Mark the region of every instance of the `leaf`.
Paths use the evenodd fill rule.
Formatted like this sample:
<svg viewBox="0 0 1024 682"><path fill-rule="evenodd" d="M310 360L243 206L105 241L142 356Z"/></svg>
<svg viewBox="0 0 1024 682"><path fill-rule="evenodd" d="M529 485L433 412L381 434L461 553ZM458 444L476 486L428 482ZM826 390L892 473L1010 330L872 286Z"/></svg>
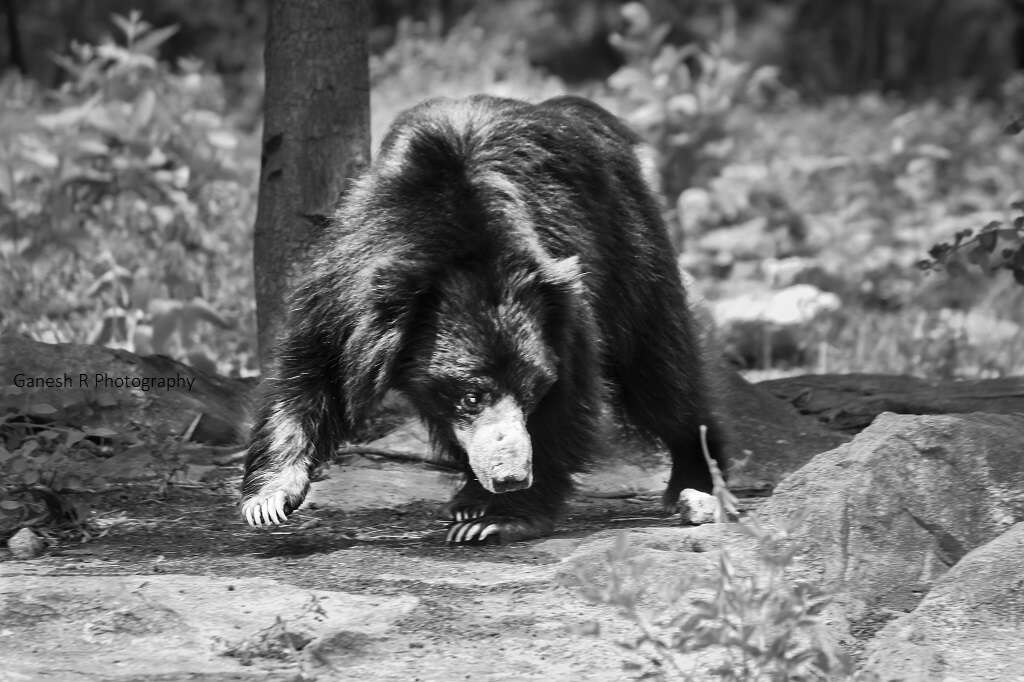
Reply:
<svg viewBox="0 0 1024 682"><path fill-rule="evenodd" d="M80 105L66 108L56 113L39 115L36 119L40 126L48 130L66 132L83 121L101 99L102 94L96 94Z"/></svg>
<svg viewBox="0 0 1024 682"><path fill-rule="evenodd" d="M59 157L48 149L32 147L23 147L20 151L21 158L41 168L51 170L57 168L60 163Z"/></svg>
<svg viewBox="0 0 1024 682"><path fill-rule="evenodd" d="M36 469L28 469L22 473L21 480L26 485L32 485L36 483L40 480L40 472Z"/></svg>
<svg viewBox="0 0 1024 682"><path fill-rule="evenodd" d="M55 414L58 410L54 407L46 403L36 403L29 406L27 413L36 416L46 416Z"/></svg>
<svg viewBox="0 0 1024 682"><path fill-rule="evenodd" d="M220 149L232 150L238 147L238 138L232 132L225 130L214 130L207 133L207 140L211 145Z"/></svg>
<svg viewBox="0 0 1024 682"><path fill-rule="evenodd" d="M989 268L989 252L987 251L979 245L968 251L966 255L967 261L980 267L986 270Z"/></svg>
<svg viewBox="0 0 1024 682"><path fill-rule="evenodd" d="M21 501L8 499L0 501L0 510L9 511L13 511L18 510L24 507L24 505Z"/></svg>
<svg viewBox="0 0 1024 682"><path fill-rule="evenodd" d="M137 134L141 130L151 121L155 109L156 101L156 96L152 89L147 89L140 94L135 103L135 106L130 118L129 125L133 134Z"/></svg>
<svg viewBox="0 0 1024 682"><path fill-rule="evenodd" d="M134 41L132 47L134 52L153 55L161 45L165 42L179 30L179 25L171 25L161 28L155 29Z"/></svg>
<svg viewBox="0 0 1024 682"><path fill-rule="evenodd" d="M74 445L79 442L86 437L86 434L82 431L75 429L73 429L66 432L66 439L65 444L70 447Z"/></svg>
<svg viewBox="0 0 1024 682"><path fill-rule="evenodd" d="M953 248L948 242L942 242L932 246L928 252L929 256L933 259L941 262L949 253Z"/></svg>
<svg viewBox="0 0 1024 682"><path fill-rule="evenodd" d="M998 241L998 233L993 230L991 231L983 231L978 237L978 246L976 250L982 249L988 253L993 253Z"/></svg>
<svg viewBox="0 0 1024 682"><path fill-rule="evenodd" d="M78 154L84 156L103 156L110 154L110 149L102 137L95 135L83 135L76 137L73 142Z"/></svg>
<svg viewBox="0 0 1024 682"><path fill-rule="evenodd" d="M961 277L967 275L967 271L963 263L957 259L951 259L946 265L947 271L951 277Z"/></svg>
<svg viewBox="0 0 1024 682"><path fill-rule="evenodd" d="M85 430L88 436L104 438L113 438L118 436L119 432L107 427L99 426L101 427L90 427Z"/></svg>
<svg viewBox="0 0 1024 682"><path fill-rule="evenodd" d="M129 41L133 39L138 30L137 22L137 18L134 13L127 17L115 13L111 15L111 21L120 29L124 36Z"/></svg>

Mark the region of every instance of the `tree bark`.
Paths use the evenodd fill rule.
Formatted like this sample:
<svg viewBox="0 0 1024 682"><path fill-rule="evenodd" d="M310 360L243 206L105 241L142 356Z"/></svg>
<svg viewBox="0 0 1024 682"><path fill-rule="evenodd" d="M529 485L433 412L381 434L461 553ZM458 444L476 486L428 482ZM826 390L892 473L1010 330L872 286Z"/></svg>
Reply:
<svg viewBox="0 0 1024 682"><path fill-rule="evenodd" d="M5 0L4 5L9 52L8 57L11 66L15 67L21 75L27 75L28 71L24 56L19 27L18 16L17 0Z"/></svg>
<svg viewBox="0 0 1024 682"><path fill-rule="evenodd" d="M345 183L369 161L369 83L367 41L367 8L364 0L270 0L265 52L265 75L264 124L260 182L253 255L260 364L265 375L273 346L285 317L285 298L305 260L318 228L303 215L328 212L342 194Z"/></svg>

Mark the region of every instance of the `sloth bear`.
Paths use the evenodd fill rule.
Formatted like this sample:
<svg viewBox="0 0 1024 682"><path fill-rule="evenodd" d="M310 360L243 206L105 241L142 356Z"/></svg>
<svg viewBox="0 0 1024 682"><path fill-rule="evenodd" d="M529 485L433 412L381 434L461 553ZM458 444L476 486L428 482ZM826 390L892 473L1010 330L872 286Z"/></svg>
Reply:
<svg viewBox="0 0 1024 682"><path fill-rule="evenodd" d="M724 470L720 429L714 420L697 338L659 206L641 168L638 137L613 115L585 98L561 97L535 104L483 95L461 100L431 99L399 115L385 137L373 166L351 186L325 225L312 265L291 299L288 321L276 351L274 373L264 382L242 484L241 514L250 525L279 524L305 499L313 467L327 459L391 388L406 394L427 425L437 451L465 466L466 482L449 505L448 543L510 542L549 534L573 486L572 479L607 445L603 425L612 404L641 432L661 439L672 454L672 473L662 503L671 510L685 487L709 492L713 483L700 446L699 425L707 425L710 452Z"/></svg>

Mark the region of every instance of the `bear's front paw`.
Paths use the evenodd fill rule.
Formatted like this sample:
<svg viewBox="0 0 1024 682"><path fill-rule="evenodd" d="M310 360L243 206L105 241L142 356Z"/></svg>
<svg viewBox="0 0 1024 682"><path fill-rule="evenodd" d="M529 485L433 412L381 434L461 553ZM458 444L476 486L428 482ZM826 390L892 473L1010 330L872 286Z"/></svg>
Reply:
<svg viewBox="0 0 1024 682"><path fill-rule="evenodd" d="M241 504L241 516L251 526L260 527L266 525L275 525L283 523L293 511L299 507L304 499L309 486L309 478L305 467L289 467L288 469L271 476L253 492L244 494ZM252 484L247 481L242 490L248 489Z"/></svg>
<svg viewBox="0 0 1024 682"><path fill-rule="evenodd" d="M278 490L249 499L243 500L241 507L242 516L249 525L257 527L268 525L276 525L284 522L294 507L288 503L288 496L284 491Z"/></svg>
<svg viewBox="0 0 1024 682"><path fill-rule="evenodd" d="M546 520L484 514L476 517L463 516L464 520L457 520L449 526L445 540L449 544L501 544L547 536L553 531L553 522Z"/></svg>
<svg viewBox="0 0 1024 682"><path fill-rule="evenodd" d="M488 512L489 505L485 503L476 505L460 503L453 501L443 508L440 515L442 519L459 522L474 520L483 516Z"/></svg>

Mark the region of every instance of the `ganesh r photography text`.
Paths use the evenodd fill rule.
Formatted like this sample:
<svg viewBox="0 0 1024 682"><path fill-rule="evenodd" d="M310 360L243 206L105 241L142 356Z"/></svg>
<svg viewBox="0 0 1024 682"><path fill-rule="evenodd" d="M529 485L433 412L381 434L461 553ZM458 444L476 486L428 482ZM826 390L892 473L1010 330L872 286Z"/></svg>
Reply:
<svg viewBox="0 0 1024 682"><path fill-rule="evenodd" d="M139 389L145 392L156 390L170 391L183 390L191 392L195 378L180 374L172 376L118 376L105 373L73 373L67 372L59 375L35 376L24 373L18 373L13 376L12 384L20 388L43 389L80 389L78 388L105 390Z"/></svg>

